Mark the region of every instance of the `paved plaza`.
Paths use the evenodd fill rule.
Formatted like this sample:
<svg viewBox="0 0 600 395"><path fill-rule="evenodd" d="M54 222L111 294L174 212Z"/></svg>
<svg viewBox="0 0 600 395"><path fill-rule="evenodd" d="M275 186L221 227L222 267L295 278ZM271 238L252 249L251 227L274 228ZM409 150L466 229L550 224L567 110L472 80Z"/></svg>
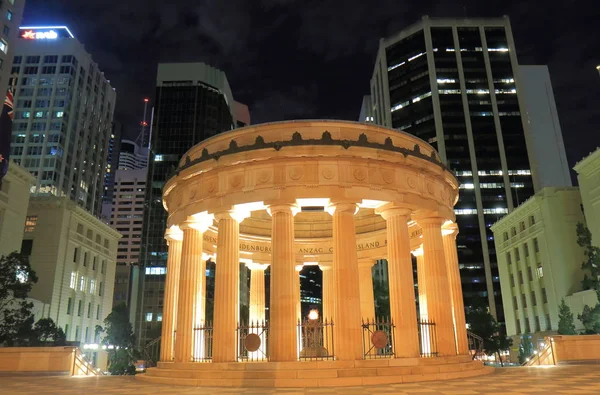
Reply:
<svg viewBox="0 0 600 395"><path fill-rule="evenodd" d="M600 394L600 365L581 365L576 366L513 368L497 369L495 373L477 378L432 382L400 384L366 387L316 388L304 389L255 389L199 388L148 384L137 381L132 377L84 377L80 378L64 377L0 377L0 394L131 394L196 394L200 395L217 394L283 394L287 395L298 394L341 394L345 395L366 394L499 394L507 395L531 394Z"/></svg>

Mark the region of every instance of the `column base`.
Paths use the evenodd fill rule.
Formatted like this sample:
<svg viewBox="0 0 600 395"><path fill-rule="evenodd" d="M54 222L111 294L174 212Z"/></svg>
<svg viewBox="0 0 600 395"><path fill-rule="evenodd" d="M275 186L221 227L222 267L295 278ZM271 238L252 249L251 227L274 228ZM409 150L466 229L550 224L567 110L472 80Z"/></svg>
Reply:
<svg viewBox="0 0 600 395"><path fill-rule="evenodd" d="M181 363L159 362L157 368L149 368L145 374L136 375L136 379L143 381L162 384L191 386L252 388L259 387L328 387L361 386L456 379L488 374L493 372L494 368L483 366L482 361L472 361L470 356L454 356L452 357L384 359L351 361L264 362L244 363Z"/></svg>

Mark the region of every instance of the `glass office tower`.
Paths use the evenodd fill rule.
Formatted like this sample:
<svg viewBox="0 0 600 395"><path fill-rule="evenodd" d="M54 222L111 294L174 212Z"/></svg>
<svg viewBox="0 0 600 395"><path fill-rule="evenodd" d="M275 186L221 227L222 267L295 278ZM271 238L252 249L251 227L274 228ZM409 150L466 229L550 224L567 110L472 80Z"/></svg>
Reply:
<svg viewBox="0 0 600 395"><path fill-rule="evenodd" d="M516 51L508 18L459 20L451 19L424 19L389 38L381 40L371 84L370 104L373 122L412 134L428 142L437 149L442 159L461 182L459 200L455 207L456 218L460 231L457 242L465 303L466 307L477 297L488 298L491 313L503 321L499 278L491 225L528 198L534 193L534 185L528 157L526 123L522 115L518 83Z"/></svg>
<svg viewBox="0 0 600 395"><path fill-rule="evenodd" d="M135 327L136 333L141 345L160 336L167 255L168 248L164 237L167 215L162 203L162 187L173 173L185 152L200 141L225 131L233 129L237 122L234 111L234 101L224 72L201 63L175 63L173 64L159 64L158 68L151 142L151 150L148 163L148 175L146 189L146 206L144 212L140 277L138 318Z"/></svg>

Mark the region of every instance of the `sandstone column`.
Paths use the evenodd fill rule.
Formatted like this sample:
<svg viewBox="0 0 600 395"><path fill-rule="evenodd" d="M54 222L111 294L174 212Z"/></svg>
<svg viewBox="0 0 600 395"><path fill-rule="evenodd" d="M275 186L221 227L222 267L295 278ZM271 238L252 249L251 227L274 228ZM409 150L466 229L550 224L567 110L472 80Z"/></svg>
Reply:
<svg viewBox="0 0 600 395"><path fill-rule="evenodd" d="M235 215L235 211L223 211L215 214L218 226L217 251L215 285L212 362L232 362L237 361L236 342L236 331L239 314L239 222L244 219Z"/></svg>
<svg viewBox="0 0 600 395"><path fill-rule="evenodd" d="M168 242L168 252L167 269L164 296L163 315L161 339L160 361L168 362L173 361L174 333L176 322L176 314L178 294L179 276L182 245L182 232L178 229L171 228L166 231L165 238Z"/></svg>
<svg viewBox="0 0 600 395"><path fill-rule="evenodd" d="M414 280L410 247L410 238L408 228L408 222L410 218L410 210L402 208L389 208L380 213L386 221L387 235L387 251L390 304L391 317L395 325L394 348L396 357L419 357L419 346L416 308L414 294Z"/></svg>
<svg viewBox="0 0 600 395"><path fill-rule="evenodd" d="M373 281L372 268L375 262L372 258L362 258L358 260L359 279L360 299L360 307L361 317L363 321L367 320L372 321L375 319L375 311L374 296Z"/></svg>
<svg viewBox="0 0 600 395"><path fill-rule="evenodd" d="M300 264L295 266L295 273L294 288L295 292L294 296L295 300L297 315L296 320L302 320L301 295L301 290L300 273L304 267L304 266Z"/></svg>
<svg viewBox="0 0 600 395"><path fill-rule="evenodd" d="M327 263L320 263L319 265L322 272L322 311L321 315L324 322L326 318L327 322L331 322L335 314L334 313L334 286L335 288L333 266L330 262Z"/></svg>
<svg viewBox="0 0 600 395"><path fill-rule="evenodd" d="M260 329L265 321L265 271L269 265L256 263L251 263L246 265L251 270L250 281L249 317L249 324L252 328L248 332L256 334L260 337L261 343L258 351L253 352L249 352L249 356L250 360L255 360L264 359L265 353L266 335L263 329Z"/></svg>
<svg viewBox="0 0 600 395"><path fill-rule="evenodd" d="M458 228L455 224L451 229L445 230L444 233L448 232L452 230L452 233L445 234L443 236L444 253L445 253L449 287L451 292L452 310L454 322L455 335L455 339L457 350L457 354L462 355L469 354L469 348L466 329L466 323L463 300L462 289L459 267L456 245L456 237L458 232Z"/></svg>
<svg viewBox="0 0 600 395"><path fill-rule="evenodd" d="M179 282L179 293L177 301L177 329L175 343L175 362L191 362L193 359L194 334L195 314L196 316L198 286L197 282L199 277L198 272L202 255L202 247L203 237L202 232L193 227L194 223L191 221L186 221L181 227L183 234Z"/></svg>
<svg viewBox="0 0 600 395"><path fill-rule="evenodd" d="M452 310L451 293L449 288L447 267L445 259L441 228L445 220L440 217L421 218L418 222L422 229L423 233L423 254L426 267L425 278L427 298L428 319L435 323L435 327L437 350L439 356L447 356L456 355L456 351Z"/></svg>
<svg viewBox="0 0 600 395"><path fill-rule="evenodd" d="M299 281L295 267L294 240L294 216L296 208L293 204L280 204L269 207L269 211L272 216L272 242L270 291L270 326L269 330L270 342L270 360L276 362L297 360L298 353L297 332L297 316L298 312L297 297L299 286Z"/></svg>
<svg viewBox="0 0 600 395"><path fill-rule="evenodd" d="M426 268L424 259L422 245L419 250L413 252L417 259L417 277L418 291L419 313L419 320L427 320L428 317L427 312L427 304L426 281Z"/></svg>
<svg viewBox="0 0 600 395"><path fill-rule="evenodd" d="M269 267L266 264L252 263L245 265L251 270L250 287L249 314L249 322L262 323L265 319L265 270Z"/></svg>
<svg viewBox="0 0 600 395"><path fill-rule="evenodd" d="M358 265L356 249L356 240L354 215L358 206L354 203L333 203L328 208L328 212L333 216L333 267L335 272L334 323L336 356L340 360L363 360L362 339L362 330L360 312L360 295Z"/></svg>
<svg viewBox="0 0 600 395"><path fill-rule="evenodd" d="M333 266L331 262L325 263L318 263L322 272L322 308L321 317L323 322L331 323L335 315L334 311L335 303L334 291L335 287ZM333 333L330 326L325 329L325 334L324 345L328 352L328 355L334 355Z"/></svg>

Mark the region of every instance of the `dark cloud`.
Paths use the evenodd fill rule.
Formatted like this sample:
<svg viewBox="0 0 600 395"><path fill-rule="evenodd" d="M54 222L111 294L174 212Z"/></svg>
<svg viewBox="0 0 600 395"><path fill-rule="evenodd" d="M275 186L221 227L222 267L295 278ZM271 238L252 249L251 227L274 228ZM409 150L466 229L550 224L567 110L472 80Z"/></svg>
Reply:
<svg viewBox="0 0 600 395"><path fill-rule="evenodd" d="M141 114L143 96L152 96L157 62L204 61L226 71L236 99L249 105L254 123L295 118L332 118L357 119L363 93L367 93L379 38L391 35L427 14L433 17L484 17L510 15L520 62L526 64L549 64L569 158L572 164L600 142L598 136L600 120L600 79L594 65L600 64L600 6L596 0L568 0L559 2L504 0L422 1L392 0L367 1L357 0L172 0L168 2L161 0L27 0L24 24L58 23L67 25L92 54L118 92L117 115L135 130Z"/></svg>

